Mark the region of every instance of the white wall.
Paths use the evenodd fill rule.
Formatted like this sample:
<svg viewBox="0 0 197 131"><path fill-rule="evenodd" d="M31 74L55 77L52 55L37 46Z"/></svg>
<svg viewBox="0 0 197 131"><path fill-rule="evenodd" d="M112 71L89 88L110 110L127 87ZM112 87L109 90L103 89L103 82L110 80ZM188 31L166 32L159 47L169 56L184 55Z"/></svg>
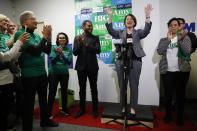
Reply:
<svg viewBox="0 0 197 131"><path fill-rule="evenodd" d="M195 22L197 25L197 16L196 14L197 10L196 6L197 4L197 0L160 0L160 26L161 28L160 37L166 37L167 31L168 31L167 24L168 20L172 18L173 17L181 17L185 19L187 23ZM195 99L197 98L197 80L196 82L197 72L197 51L196 52L192 54L191 59L192 59L191 63L192 69L190 73L190 79L188 85L186 89L186 98ZM197 31L195 31L196 36L197 35ZM161 92L162 94L164 93L162 92Z"/></svg>
<svg viewBox="0 0 197 131"><path fill-rule="evenodd" d="M15 17L14 10L13 5L14 5L12 1L10 0L0 0L0 14L3 14L10 18L11 20L15 21L13 17L14 15Z"/></svg>

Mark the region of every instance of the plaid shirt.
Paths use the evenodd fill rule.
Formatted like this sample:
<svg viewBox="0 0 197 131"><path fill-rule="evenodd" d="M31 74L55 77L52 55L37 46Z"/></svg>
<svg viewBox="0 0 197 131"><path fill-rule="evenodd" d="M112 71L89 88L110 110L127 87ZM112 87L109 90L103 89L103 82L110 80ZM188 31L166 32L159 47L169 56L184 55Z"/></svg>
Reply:
<svg viewBox="0 0 197 131"><path fill-rule="evenodd" d="M157 52L161 57L161 59L159 65L160 74L165 74L167 71L168 67L167 58L166 56L168 45L172 42L170 41L166 38L162 38L162 40L161 38L158 46L157 51ZM187 36L185 36L183 40L184 41L178 42L178 47L181 51L184 56L186 56L190 54L191 46L191 41L189 37ZM186 60L182 59L179 56L178 61L178 63L180 71L183 72L189 72L191 69L190 62ZM180 38L180 36L178 36L178 41Z"/></svg>

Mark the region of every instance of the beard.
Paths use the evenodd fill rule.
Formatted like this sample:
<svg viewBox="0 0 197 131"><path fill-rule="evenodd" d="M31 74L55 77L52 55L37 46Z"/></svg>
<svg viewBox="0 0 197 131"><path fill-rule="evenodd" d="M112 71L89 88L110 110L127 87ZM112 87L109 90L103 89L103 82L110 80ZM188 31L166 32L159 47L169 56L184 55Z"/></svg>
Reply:
<svg viewBox="0 0 197 131"><path fill-rule="evenodd" d="M86 29L83 31L87 34L92 34L92 31L88 30L90 29Z"/></svg>

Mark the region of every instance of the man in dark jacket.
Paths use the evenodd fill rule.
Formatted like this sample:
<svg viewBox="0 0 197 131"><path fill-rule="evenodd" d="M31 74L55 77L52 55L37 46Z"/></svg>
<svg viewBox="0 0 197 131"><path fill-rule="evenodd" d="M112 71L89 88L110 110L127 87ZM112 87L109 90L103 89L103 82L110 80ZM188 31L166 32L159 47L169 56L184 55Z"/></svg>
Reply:
<svg viewBox="0 0 197 131"><path fill-rule="evenodd" d="M97 86L98 68L99 70L96 54L99 54L101 50L100 47L100 45L99 38L93 35L92 32L93 29L92 22L88 20L85 20L82 25L83 27L84 33L81 35L75 37L74 42L73 54L76 56L78 56L77 59L75 67L75 70L77 70L79 84L80 90L79 94L80 98L80 108L79 112L75 115L75 118L77 118L86 113L85 108L86 90L86 85L87 77L88 77L90 84L92 98L93 108L93 116L95 119L98 115L98 95Z"/></svg>

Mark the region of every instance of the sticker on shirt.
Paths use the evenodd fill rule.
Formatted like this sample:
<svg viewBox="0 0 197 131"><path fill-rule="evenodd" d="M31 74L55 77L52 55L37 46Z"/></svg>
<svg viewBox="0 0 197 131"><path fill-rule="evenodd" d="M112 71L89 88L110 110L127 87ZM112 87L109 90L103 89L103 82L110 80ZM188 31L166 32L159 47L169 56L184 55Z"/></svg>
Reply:
<svg viewBox="0 0 197 131"><path fill-rule="evenodd" d="M127 38L127 43L133 43L133 39L131 38Z"/></svg>
<svg viewBox="0 0 197 131"><path fill-rule="evenodd" d="M168 45L168 49L178 48L177 47L177 43L171 43Z"/></svg>
<svg viewBox="0 0 197 131"><path fill-rule="evenodd" d="M177 36L175 37L172 39L171 38L171 42L168 46L168 49L172 49L177 48L178 37Z"/></svg>

